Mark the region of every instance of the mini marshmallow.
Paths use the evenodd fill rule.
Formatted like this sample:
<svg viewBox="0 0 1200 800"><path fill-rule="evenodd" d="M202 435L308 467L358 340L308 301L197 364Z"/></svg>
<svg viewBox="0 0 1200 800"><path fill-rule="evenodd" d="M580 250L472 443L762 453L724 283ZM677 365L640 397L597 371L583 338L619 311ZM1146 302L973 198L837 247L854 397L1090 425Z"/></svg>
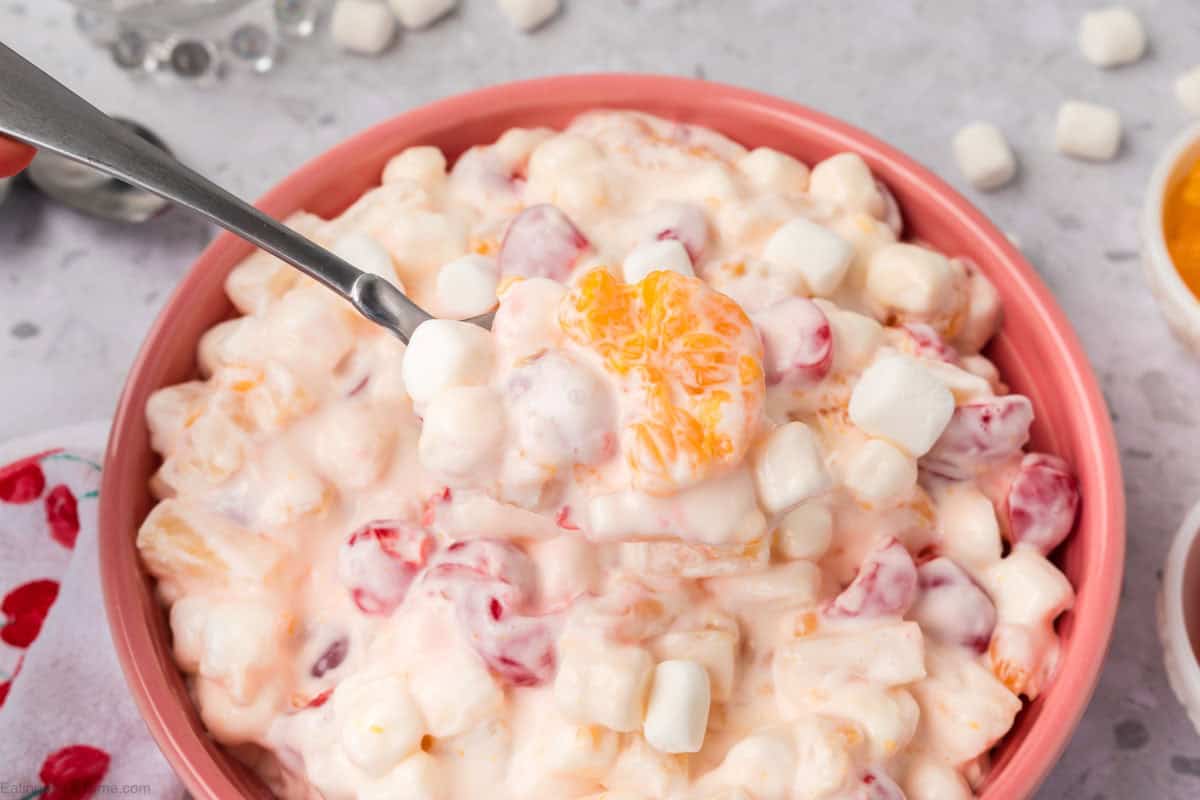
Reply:
<svg viewBox="0 0 1200 800"><path fill-rule="evenodd" d="M425 730L424 722L403 678L399 675L367 676L357 674L341 682L333 696L335 713L341 727L341 746L347 757L357 766L373 777L379 777L417 750Z"/></svg>
<svg viewBox="0 0 1200 800"><path fill-rule="evenodd" d="M955 404L951 391L914 359L903 356L891 356L875 362L863 372L852 393L848 408L851 421L870 435L888 440L902 447L915 459L927 452L942 433L954 412Z"/></svg>
<svg viewBox="0 0 1200 800"><path fill-rule="evenodd" d="M1055 136L1055 147L1063 154L1082 159L1096 161L1112 160L1119 148L1121 139L1121 120L1117 111L1105 106L1079 101L1067 101L1061 105L1058 112Z"/></svg>
<svg viewBox="0 0 1200 800"><path fill-rule="evenodd" d="M883 327L871 317L851 311L839 309L835 304L818 299L814 301L826 316L830 326L833 342L833 372L843 373L860 370L872 358L883 340Z"/></svg>
<svg viewBox="0 0 1200 800"><path fill-rule="evenodd" d="M331 250L334 254L363 271L384 277L403 291L403 287L395 271L394 264L388 251L371 235L363 232L353 232L343 236L334 243Z"/></svg>
<svg viewBox="0 0 1200 800"><path fill-rule="evenodd" d="M731 575L709 579L705 585L715 595L721 597L730 609L740 611L756 607L768 607L774 609L814 606L818 601L822 584L821 568L809 561L798 560L771 566L765 570L741 575Z"/></svg>
<svg viewBox="0 0 1200 800"><path fill-rule="evenodd" d="M809 182L809 193L815 198L829 202L847 212L862 212L880 220L885 212L885 203L868 165L858 154L847 152L835 155L817 164L812 170Z"/></svg>
<svg viewBox="0 0 1200 800"><path fill-rule="evenodd" d="M889 443L879 439L871 439L856 449L845 468L845 485L862 498L870 502L881 503L905 495L915 487L917 478L917 467L916 460Z"/></svg>
<svg viewBox="0 0 1200 800"><path fill-rule="evenodd" d="M515 27L524 32L531 32L542 25L558 13L560 6L560 0L496 0L501 10Z"/></svg>
<svg viewBox="0 0 1200 800"><path fill-rule="evenodd" d="M911 694L902 688L886 689L868 684L850 684L833 691L827 699L814 704L814 709L856 724L866 740L866 754L869 761L882 763L896 755L909 744L916 732L920 711Z"/></svg>
<svg viewBox="0 0 1200 800"><path fill-rule="evenodd" d="M706 734L711 699L708 674L703 666L691 660L670 660L659 663L655 668L642 733L650 745L663 753L694 753L700 750Z"/></svg>
<svg viewBox="0 0 1200 800"><path fill-rule="evenodd" d="M1174 84L1174 90L1177 100L1186 112L1194 116L1200 116L1200 66L1195 66L1177 78Z"/></svg>
<svg viewBox="0 0 1200 800"><path fill-rule="evenodd" d="M976 575L990 565L1000 560L1002 553L1002 541L994 507L989 499L982 493L968 484L953 484L938 493L936 498L938 530L941 553L959 563Z"/></svg>
<svg viewBox="0 0 1200 800"><path fill-rule="evenodd" d="M684 245L676 239L666 239L637 245L625 258L622 266L625 282L631 284L638 283L653 271L667 270L691 277L695 274L691 260Z"/></svg>
<svg viewBox="0 0 1200 800"><path fill-rule="evenodd" d="M973 800L975 795L967 782L957 769L929 757L921 757L913 760L908 767L904 784L906 795L913 798L932 798L936 800Z"/></svg>
<svg viewBox="0 0 1200 800"><path fill-rule="evenodd" d="M738 637L734 631L717 629L666 633L658 638L652 647L655 655L664 661L681 660L699 664L707 671L712 698L718 702L726 702L731 696L737 661Z"/></svg>
<svg viewBox="0 0 1200 800"><path fill-rule="evenodd" d="M729 750L719 767L711 774L728 793L718 791L712 795L701 795L707 800L712 797L722 800L740 800L751 795L749 790L744 794L737 790L743 789L752 790L752 796L757 800L787 800L793 796L792 792L797 770L797 756L793 742L783 731L768 733L757 733L742 739Z"/></svg>
<svg viewBox="0 0 1200 800"><path fill-rule="evenodd" d="M959 273L945 256L928 248L906 243L894 243L886 246L875 252L869 261L866 284L867 293L872 301L885 309L892 309L912 315L932 315L945 308L954 300L956 284Z"/></svg>
<svg viewBox="0 0 1200 800"><path fill-rule="evenodd" d="M392 10L403 26L408 29L418 29L428 26L451 11L457 4L457 0L389 0Z"/></svg>
<svg viewBox="0 0 1200 800"><path fill-rule="evenodd" d="M827 551L832 541L834 524L832 512L827 506L819 502L808 502L800 505L788 512L782 519L776 531L775 549L779 555L786 559L817 560Z"/></svg>
<svg viewBox="0 0 1200 800"><path fill-rule="evenodd" d="M496 307L499 270L493 259L477 254L468 254L448 263L439 270L436 280L436 293L439 310L447 315L464 319L484 314Z"/></svg>
<svg viewBox="0 0 1200 800"><path fill-rule="evenodd" d="M203 645L198 667L198 674L221 684L237 704L249 704L270 676L271 655L279 645L282 631L281 615L277 609L248 602L233 600L216 604L211 608L204 626Z"/></svg>
<svg viewBox="0 0 1200 800"><path fill-rule="evenodd" d="M446 159L441 150L433 146L418 146L408 148L390 159L385 166L381 178L382 183L387 184L408 180L427 187L438 185L444 180L446 173Z"/></svg>
<svg viewBox="0 0 1200 800"><path fill-rule="evenodd" d="M797 194L805 191L808 185L810 172L806 165L794 158L771 148L757 147L738 161L737 167L752 183L761 188L770 189L783 194Z"/></svg>
<svg viewBox="0 0 1200 800"><path fill-rule="evenodd" d="M468 731L499 712L505 704L505 693L481 659L464 644L456 642L437 653L436 657L416 659L409 672L409 689L430 734L439 738L448 738Z"/></svg>
<svg viewBox="0 0 1200 800"><path fill-rule="evenodd" d="M491 336L485 329L469 323L449 320L430 319L421 324L413 334L405 351L402 369L404 384L419 414L433 396L444 387L482 385L489 380L494 358Z"/></svg>
<svg viewBox="0 0 1200 800"><path fill-rule="evenodd" d="M554 684L554 697L559 711L565 718L582 725L597 724L618 732L633 732L641 727L647 693L655 664L647 651L639 647L620 645L605 641L587 641L565 638L559 644L560 662Z"/></svg>
<svg viewBox="0 0 1200 800"><path fill-rule="evenodd" d="M774 430L756 450L753 456L755 480L760 500L764 508L771 513L780 513L811 497L828 489L831 485L831 479L826 469L819 441L815 433L805 424L797 421L788 423Z"/></svg>
<svg viewBox="0 0 1200 800"><path fill-rule="evenodd" d="M487 386L450 386L437 393L427 409L423 421L418 448L418 456L423 467L442 476L461 480L477 477L484 477L491 462L498 460L505 429L501 403L495 392Z"/></svg>
<svg viewBox="0 0 1200 800"><path fill-rule="evenodd" d="M1008 556L992 565L982 573L981 580L995 604L999 622L1035 627L1049 624L1062 612L1074 604L1074 591L1069 581L1058 568L1030 547L1017 547Z"/></svg>
<svg viewBox="0 0 1200 800"><path fill-rule="evenodd" d="M906 621L865 629L854 629L845 633L804 637L781 645L775 652L772 666L777 695L784 704L806 705L826 688L837 683L863 681L889 687L911 683L925 677L924 648L923 635L917 622Z"/></svg>
<svg viewBox="0 0 1200 800"><path fill-rule="evenodd" d="M1146 36L1141 22L1134 12L1127 8L1114 6L1087 13L1082 17L1079 33L1079 46L1086 59L1093 64L1102 67L1111 67L1135 62L1141 58L1146 48Z"/></svg>
<svg viewBox="0 0 1200 800"><path fill-rule="evenodd" d="M974 122L960 129L954 138L952 144L955 158L961 171L971 184L980 189L986 190L998 188L1009 182L1016 173L1016 162L1010 146L999 128L987 122Z"/></svg>
<svg viewBox="0 0 1200 800"><path fill-rule="evenodd" d="M338 0L331 15L330 28L333 40L342 50L367 55L376 55L387 49L394 39L396 30L396 19L384 4L375 0Z"/></svg>
<svg viewBox="0 0 1200 800"><path fill-rule="evenodd" d="M840 286L853 257L853 248L846 240L831 230L800 216L784 225L769 238L763 250L763 258L778 269L771 274L780 278L788 293L802 292L823 297L831 295Z"/></svg>

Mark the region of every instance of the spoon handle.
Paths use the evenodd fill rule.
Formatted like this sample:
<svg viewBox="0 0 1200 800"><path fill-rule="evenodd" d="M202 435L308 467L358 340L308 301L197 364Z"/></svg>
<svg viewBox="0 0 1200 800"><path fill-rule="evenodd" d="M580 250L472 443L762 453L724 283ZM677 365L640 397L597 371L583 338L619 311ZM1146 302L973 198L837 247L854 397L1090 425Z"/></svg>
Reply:
<svg viewBox="0 0 1200 800"><path fill-rule="evenodd" d="M415 328L430 316L384 278L360 270L254 208L135 135L5 45L0 45L0 133L77 161L185 206L289 263L344 297L368 318L385 327L407 342Z"/></svg>

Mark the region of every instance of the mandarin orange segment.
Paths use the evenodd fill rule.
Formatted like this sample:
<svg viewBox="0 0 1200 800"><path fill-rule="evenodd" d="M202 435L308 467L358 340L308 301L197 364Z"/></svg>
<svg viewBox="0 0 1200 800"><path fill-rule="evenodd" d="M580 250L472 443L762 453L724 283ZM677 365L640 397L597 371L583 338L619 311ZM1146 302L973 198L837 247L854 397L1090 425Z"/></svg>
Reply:
<svg viewBox="0 0 1200 800"><path fill-rule="evenodd" d="M665 270L653 272L637 284L624 284L604 269L597 269L585 274L563 301L558 321L569 340L596 353L609 373L617 377L637 406L629 411L622 436L635 487L653 494L669 494L712 476L743 459L760 414L764 390L761 344L748 317L734 301L712 289L701 280Z"/></svg>

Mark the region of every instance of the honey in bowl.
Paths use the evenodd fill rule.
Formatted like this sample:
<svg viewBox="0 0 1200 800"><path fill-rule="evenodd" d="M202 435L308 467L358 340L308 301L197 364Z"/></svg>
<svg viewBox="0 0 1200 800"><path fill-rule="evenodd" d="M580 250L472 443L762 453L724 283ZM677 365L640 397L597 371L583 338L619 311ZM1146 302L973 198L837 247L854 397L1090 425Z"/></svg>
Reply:
<svg viewBox="0 0 1200 800"><path fill-rule="evenodd" d="M1164 204L1163 219L1164 239L1173 264L1192 293L1200 299L1200 158L1191 165L1182 178L1169 187Z"/></svg>

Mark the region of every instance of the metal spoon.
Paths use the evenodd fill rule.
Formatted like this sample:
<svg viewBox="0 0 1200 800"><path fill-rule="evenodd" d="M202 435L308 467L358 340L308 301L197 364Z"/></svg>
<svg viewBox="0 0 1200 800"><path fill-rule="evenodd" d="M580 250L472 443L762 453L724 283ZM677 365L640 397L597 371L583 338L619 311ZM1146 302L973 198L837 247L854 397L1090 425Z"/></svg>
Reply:
<svg viewBox="0 0 1200 800"><path fill-rule="evenodd" d="M0 43L0 132L41 149L55 152L140 187L202 214L213 222L291 264L348 300L359 312L407 342L418 325L432 317L384 278L358 269L247 204L138 137L9 48ZM491 313L467 321L490 328Z"/></svg>

